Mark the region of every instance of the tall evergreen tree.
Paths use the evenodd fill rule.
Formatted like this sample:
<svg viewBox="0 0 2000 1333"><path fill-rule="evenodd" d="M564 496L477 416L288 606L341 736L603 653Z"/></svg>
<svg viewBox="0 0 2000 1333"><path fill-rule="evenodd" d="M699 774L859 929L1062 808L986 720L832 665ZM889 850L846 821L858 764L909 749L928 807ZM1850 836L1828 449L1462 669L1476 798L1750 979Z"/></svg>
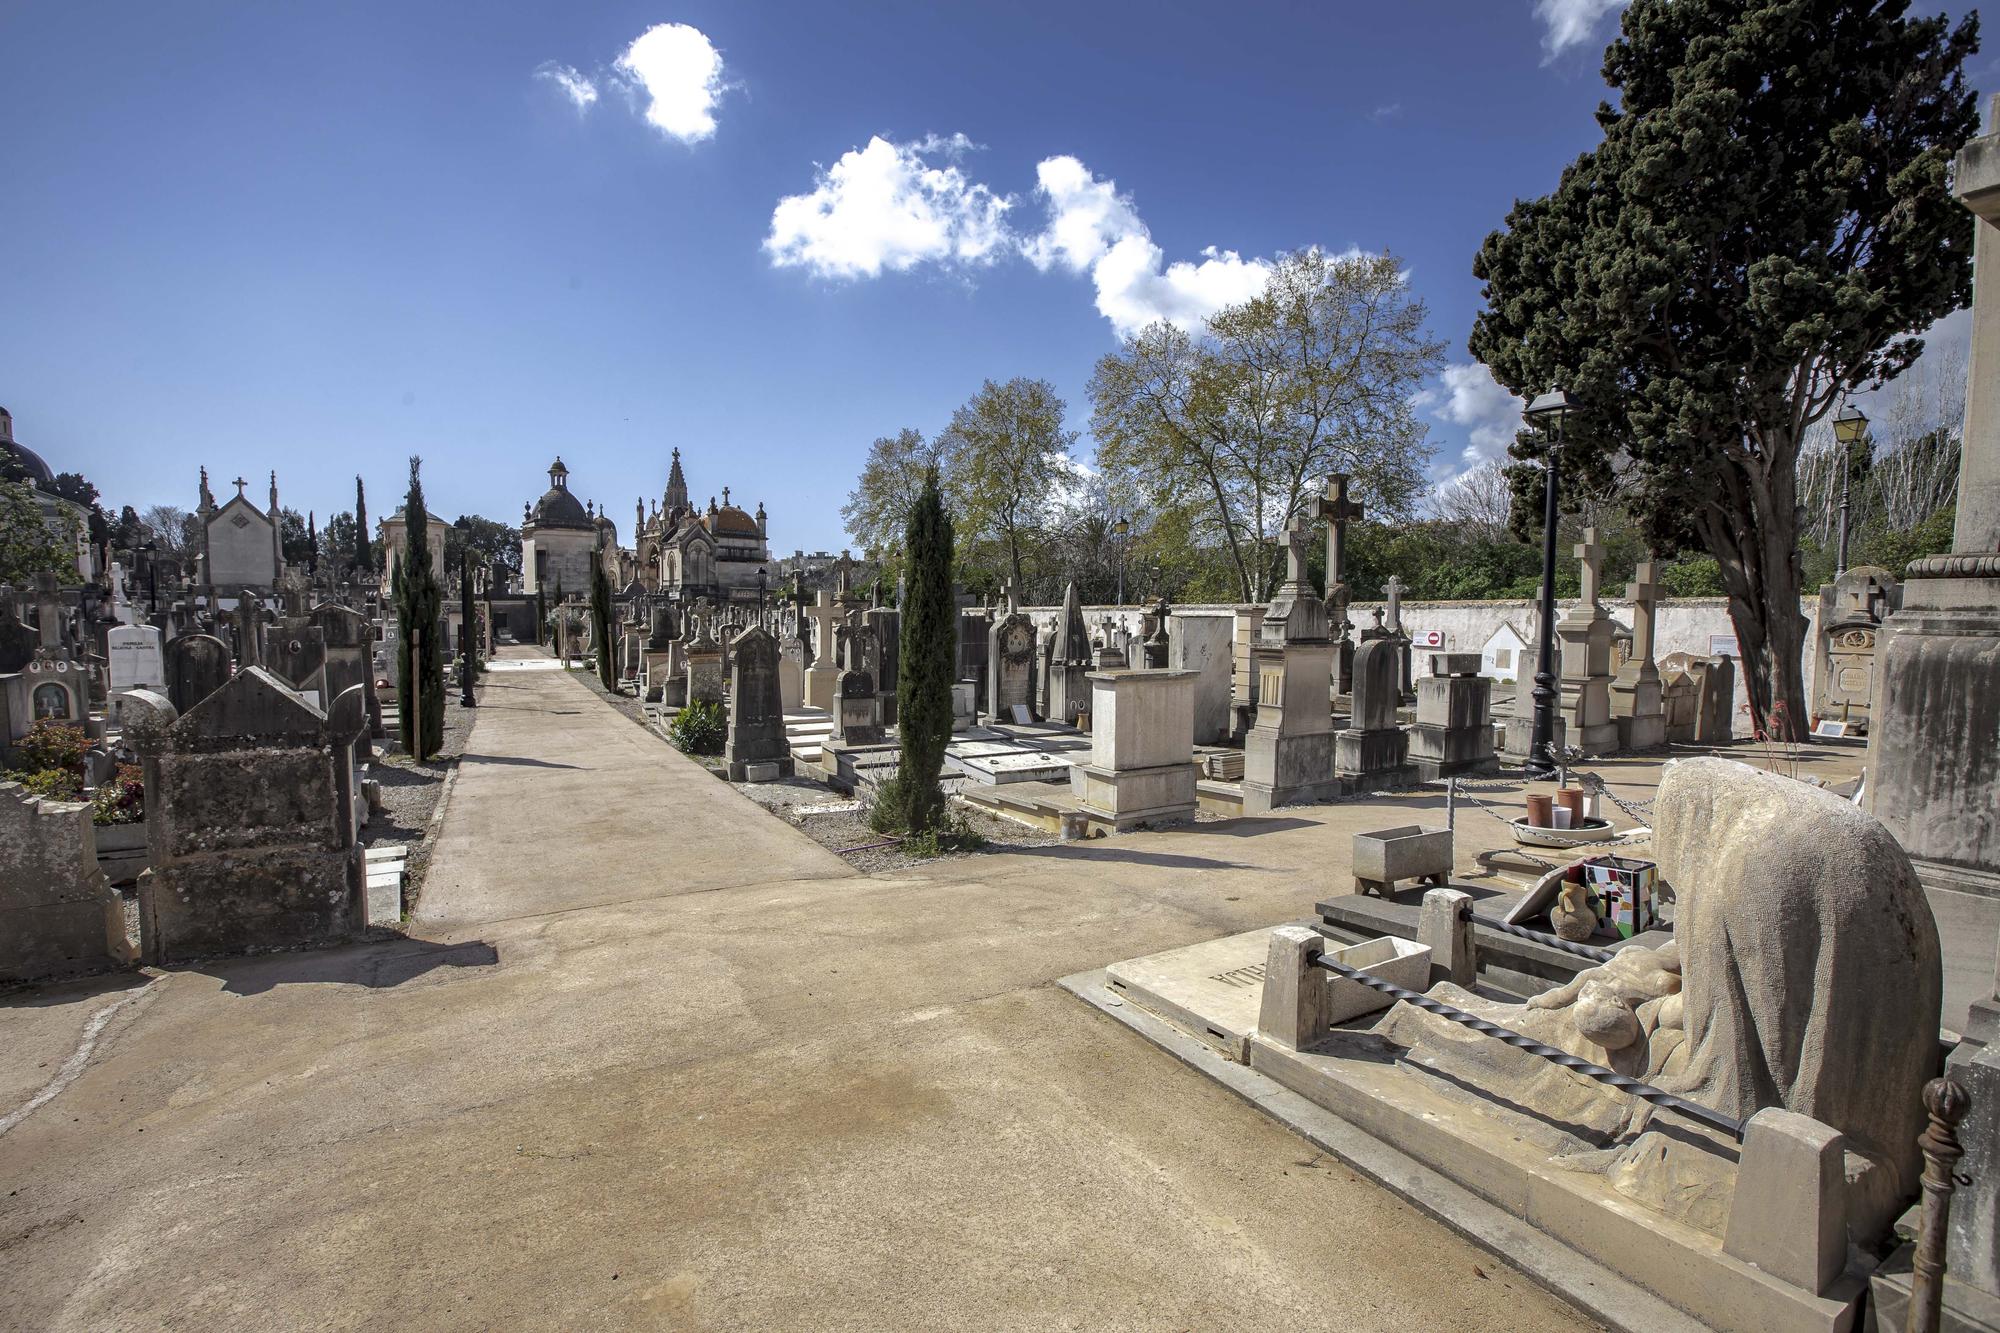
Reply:
<svg viewBox="0 0 2000 1333"><path fill-rule="evenodd" d="M368 535L368 522L363 479L357 473L356 480L356 504L354 514L354 531L355 537L354 562L357 573L373 572L374 567L370 541Z"/></svg>
<svg viewBox="0 0 2000 1333"><path fill-rule="evenodd" d="M603 542L601 536L592 564L590 606L593 642L596 648L597 670L600 681L606 690L615 692L615 675L614 646L612 642L611 585L605 569Z"/></svg>
<svg viewBox="0 0 2000 1333"><path fill-rule="evenodd" d="M316 574L318 562L319 544L319 536L316 524L316 511L309 511L307 528L308 540L308 547L306 555L306 564L309 573Z"/></svg>
<svg viewBox="0 0 2000 1333"><path fill-rule="evenodd" d="M1641 517L1656 549L1702 548L1716 560L1739 641L1752 718L1760 735L1803 740L1810 710L1803 689L1797 468L1804 431L1835 408L1844 394L1899 375L1922 350L1916 334L1969 299L1972 218L1947 189L1952 155L1979 123L1962 67L1977 47L1977 17L1910 16L1908 0L1633 0L1602 69L1618 100L1597 113L1604 141L1569 165L1554 193L1517 204L1474 261L1487 303L1469 347L1501 384L1528 399L1556 384L1576 402L1556 462L1567 495L1618 498ZM1540 435L1523 432L1514 448L1517 522L1541 512L1539 463L1552 452Z"/></svg>
<svg viewBox="0 0 2000 1333"><path fill-rule="evenodd" d="M400 626L398 646L398 690L401 741L406 751L419 762L429 760L442 746L444 692L442 638L440 631L442 593L437 573L433 568L427 535L428 517L420 476L421 457L412 456L405 508L408 550L392 571L392 589Z"/></svg>
<svg viewBox="0 0 2000 1333"><path fill-rule="evenodd" d="M944 505L936 468L931 468L909 515L905 531L907 578L901 614L899 675L897 689L900 765L894 792L900 802L901 827L914 834L941 824L945 801L939 777L952 726L951 690L957 634L957 615L951 584L954 555L954 525Z"/></svg>

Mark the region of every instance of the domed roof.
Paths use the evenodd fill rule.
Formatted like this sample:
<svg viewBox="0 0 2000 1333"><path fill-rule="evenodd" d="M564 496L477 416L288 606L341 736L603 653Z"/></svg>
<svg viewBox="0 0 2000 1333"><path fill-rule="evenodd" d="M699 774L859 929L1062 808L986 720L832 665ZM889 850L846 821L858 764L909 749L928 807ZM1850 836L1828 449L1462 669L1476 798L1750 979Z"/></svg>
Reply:
<svg viewBox="0 0 2000 1333"><path fill-rule="evenodd" d="M741 509L734 506L724 505L706 518L706 523L716 536L736 536L761 539L762 534L755 520Z"/></svg>
<svg viewBox="0 0 2000 1333"><path fill-rule="evenodd" d="M26 481L32 488L53 492L53 473L41 457L17 441L0 438L0 477L10 480L18 478Z"/></svg>
<svg viewBox="0 0 2000 1333"><path fill-rule="evenodd" d="M570 528L593 532L595 525L585 511L584 507L566 487L552 486L536 503L531 514L531 521L535 527L550 528Z"/></svg>

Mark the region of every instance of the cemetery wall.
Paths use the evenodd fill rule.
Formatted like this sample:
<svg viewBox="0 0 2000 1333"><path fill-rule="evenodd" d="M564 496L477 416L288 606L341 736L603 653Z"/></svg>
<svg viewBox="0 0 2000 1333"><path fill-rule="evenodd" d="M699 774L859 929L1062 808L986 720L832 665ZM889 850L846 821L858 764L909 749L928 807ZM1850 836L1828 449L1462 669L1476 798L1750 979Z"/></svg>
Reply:
<svg viewBox="0 0 2000 1333"><path fill-rule="evenodd" d="M1443 640L1437 646L1413 648L1413 674L1424 675L1432 652L1479 652L1504 622L1512 625L1531 646L1536 640L1538 605L1530 600L1503 601L1404 601L1401 608L1403 626L1415 639L1435 630ZM1723 651L1739 658L1725 598L1666 599L1657 605L1655 627L1655 660L1677 652L1707 655ZM1084 621L1093 635L1108 622L1120 623L1133 635L1141 633L1145 607L1085 606ZM1813 697L1813 655L1809 649L1816 626L1818 603L1817 597L1800 599L1806 626L1805 697ZM1746 674L1738 665L1733 724L1737 736L1750 735ZM1059 606L1021 608L1043 634L1052 634L1061 611ZM1621 598L1603 597L1599 605L1626 630L1632 625L1632 605ZM1349 620L1358 628L1372 624L1374 608L1387 606L1379 602L1356 602L1349 609ZM1228 614L1234 609L1228 604L1174 604L1172 611ZM1558 615L1576 599L1558 599Z"/></svg>

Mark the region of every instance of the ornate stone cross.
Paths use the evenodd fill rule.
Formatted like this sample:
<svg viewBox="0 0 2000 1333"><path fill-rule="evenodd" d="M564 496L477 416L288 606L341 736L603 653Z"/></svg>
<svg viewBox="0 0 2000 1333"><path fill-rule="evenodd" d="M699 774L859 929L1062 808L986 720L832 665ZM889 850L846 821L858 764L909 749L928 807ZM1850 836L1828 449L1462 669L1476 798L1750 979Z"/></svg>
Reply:
<svg viewBox="0 0 2000 1333"><path fill-rule="evenodd" d="M232 483L238 488L239 498L244 498L247 486L247 480L240 476Z"/></svg>
<svg viewBox="0 0 2000 1333"><path fill-rule="evenodd" d="M1581 598L1594 612L1598 606L1602 562L1607 550L1598 541L1598 529L1593 526L1585 528L1582 542L1573 548L1573 555L1582 562L1581 585Z"/></svg>
<svg viewBox="0 0 2000 1333"><path fill-rule="evenodd" d="M1327 595L1332 598L1334 587L1344 581L1344 542L1347 523L1363 517L1363 505L1348 498L1348 474L1334 473L1329 476L1323 497L1318 504L1318 515L1328 521Z"/></svg>
<svg viewBox="0 0 2000 1333"><path fill-rule="evenodd" d="M1387 626L1393 632L1399 635L1403 633L1400 616L1401 596L1406 587L1398 576L1392 574L1384 585L1387 604Z"/></svg>
<svg viewBox="0 0 2000 1333"><path fill-rule="evenodd" d="M1626 596L1633 604L1633 633L1632 660L1638 663L1642 672L1654 668L1655 609L1660 599L1661 587L1656 581L1655 561L1650 556L1636 565L1634 581L1627 585Z"/></svg>

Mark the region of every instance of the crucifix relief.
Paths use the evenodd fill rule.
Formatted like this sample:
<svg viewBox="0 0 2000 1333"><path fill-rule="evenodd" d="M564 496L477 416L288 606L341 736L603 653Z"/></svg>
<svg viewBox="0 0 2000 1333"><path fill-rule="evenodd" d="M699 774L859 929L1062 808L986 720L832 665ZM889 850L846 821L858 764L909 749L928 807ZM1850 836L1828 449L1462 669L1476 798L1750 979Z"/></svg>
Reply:
<svg viewBox="0 0 2000 1333"><path fill-rule="evenodd" d="M1598 608L1602 561L1607 551L1598 541L1598 530L1594 526L1584 529L1583 541L1574 547L1572 554L1582 562L1581 585L1581 597L1594 614Z"/></svg>

